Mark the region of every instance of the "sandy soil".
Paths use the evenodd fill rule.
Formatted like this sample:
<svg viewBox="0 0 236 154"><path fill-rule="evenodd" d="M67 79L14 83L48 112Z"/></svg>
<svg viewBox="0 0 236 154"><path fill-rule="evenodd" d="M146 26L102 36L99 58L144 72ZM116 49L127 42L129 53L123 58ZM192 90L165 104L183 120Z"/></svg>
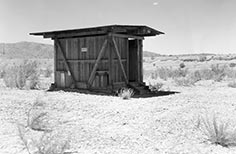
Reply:
<svg viewBox="0 0 236 154"><path fill-rule="evenodd" d="M49 112L50 121L49 122L50 128L59 133L62 138L70 137L70 147L68 151L75 153L81 153L88 154L93 153L136 154L153 154L151 153L161 154L236 154L236 148L232 147L226 148L219 145L214 145L209 142L201 131L197 128L197 121L198 115L210 114L214 112L221 119L227 121L229 119L233 127L236 122L236 89L227 87L224 85L215 85L199 84L198 86L185 88L176 88L180 93L172 95L158 97L144 98L133 98L129 100L123 100L117 97L107 96L92 95L68 92L48 92L33 90L29 91L23 90L0 89L0 154L25 154L27 153L18 134L17 127L17 123L26 124L27 117L26 113L35 101L37 97L45 103L45 110ZM37 134L38 132L32 132Z"/></svg>

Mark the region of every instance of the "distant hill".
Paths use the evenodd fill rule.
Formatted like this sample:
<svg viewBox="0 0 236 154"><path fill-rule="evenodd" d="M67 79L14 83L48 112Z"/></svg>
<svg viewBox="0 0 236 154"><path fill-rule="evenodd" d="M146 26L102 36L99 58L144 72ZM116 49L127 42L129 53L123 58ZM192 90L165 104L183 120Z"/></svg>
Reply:
<svg viewBox="0 0 236 154"><path fill-rule="evenodd" d="M15 59L13 58L28 59L37 58L41 59L48 58L52 59L53 58L53 54L54 48L53 50L53 45L37 43L33 42L18 42L16 43L0 43L0 58Z"/></svg>
<svg viewBox="0 0 236 154"><path fill-rule="evenodd" d="M199 53L195 54L184 54L174 55L177 56L181 56L185 57L190 56L215 56L218 54L208 53Z"/></svg>
<svg viewBox="0 0 236 154"><path fill-rule="evenodd" d="M162 55L152 52L148 51L144 51L143 53L143 57L158 57L162 56Z"/></svg>
<svg viewBox="0 0 236 154"><path fill-rule="evenodd" d="M10 59L18 58L23 59L40 58L38 59L47 58L53 58L53 45L48 44L44 44L32 42L19 42L15 43L0 43L0 57L5 58L12 58ZM155 57L160 56L162 55L152 52L148 51L144 51L143 54L144 57Z"/></svg>

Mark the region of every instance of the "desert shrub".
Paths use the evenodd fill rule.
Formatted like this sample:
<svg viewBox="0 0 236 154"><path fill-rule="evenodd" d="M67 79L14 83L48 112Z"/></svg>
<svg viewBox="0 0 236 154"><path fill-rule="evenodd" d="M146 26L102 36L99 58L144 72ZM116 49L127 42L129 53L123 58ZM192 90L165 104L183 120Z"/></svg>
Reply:
<svg viewBox="0 0 236 154"><path fill-rule="evenodd" d="M27 122L26 126L23 124L17 124L18 132L19 137L22 142L22 144L29 154L64 154L65 150L69 148L69 139L67 135L63 133L65 131L58 131L58 126L56 130L50 129L48 129L47 123L48 119L46 119L46 124L45 122L45 118L47 114L48 113L43 111L45 107L45 102L44 102L38 98L37 98L30 108L27 113Z"/></svg>
<svg viewBox="0 0 236 154"><path fill-rule="evenodd" d="M235 88L236 88L236 81L234 81L236 80L232 81L228 83L228 87Z"/></svg>
<svg viewBox="0 0 236 154"><path fill-rule="evenodd" d="M22 68L23 66L23 70L22 70L24 73L26 77L26 78L30 78L29 77L38 73L38 63L35 61L32 62L32 61L25 60L21 66Z"/></svg>
<svg viewBox="0 0 236 154"><path fill-rule="evenodd" d="M22 89L24 86L26 82L26 79L21 69L21 67L18 67L15 66L8 68L5 73L3 79L6 86L12 88L17 88Z"/></svg>
<svg viewBox="0 0 236 154"><path fill-rule="evenodd" d="M179 67L182 68L186 67L185 66L185 64L184 63L180 63Z"/></svg>
<svg viewBox="0 0 236 154"><path fill-rule="evenodd" d="M170 73L169 68L165 68L161 67L162 68L156 68L156 70L152 73L151 78L154 79L160 78L164 80L168 80L166 79L168 78L170 74L168 73Z"/></svg>
<svg viewBox="0 0 236 154"><path fill-rule="evenodd" d="M28 83L26 86L28 87L26 88L33 89L39 89L39 85L40 83L38 74L33 74L27 79Z"/></svg>
<svg viewBox="0 0 236 154"><path fill-rule="evenodd" d="M190 86L194 85L195 81L194 81L189 77L178 77L180 78L175 78L174 81L177 86Z"/></svg>
<svg viewBox="0 0 236 154"><path fill-rule="evenodd" d="M223 73L221 74L216 74L213 79L214 81L218 82L222 81L225 76L225 74Z"/></svg>
<svg viewBox="0 0 236 154"><path fill-rule="evenodd" d="M222 122L216 119L215 114L211 120L208 116L204 117L206 118L200 117L199 124L198 124L201 131L205 134L207 138L212 144L217 144L226 147L234 145L236 145L236 130L230 131L228 128L228 122Z"/></svg>
<svg viewBox="0 0 236 154"><path fill-rule="evenodd" d="M228 68L224 66L223 67L219 67L219 65L211 65L211 67L210 68L206 68L198 70L199 74L200 74L200 78L203 80L213 80L218 82L222 80L222 78L223 80L226 75L227 77L227 72Z"/></svg>
<svg viewBox="0 0 236 154"><path fill-rule="evenodd" d="M122 98L123 99L130 99L134 94L134 90L130 88L122 88L119 93L118 96Z"/></svg>
<svg viewBox="0 0 236 154"><path fill-rule="evenodd" d="M227 76L229 78L235 79L236 77L236 69L232 68L228 69L225 71L225 76Z"/></svg>
<svg viewBox="0 0 236 154"><path fill-rule="evenodd" d="M49 66L48 66L45 71L45 77L51 77L52 73L53 73L53 69Z"/></svg>
<svg viewBox="0 0 236 154"><path fill-rule="evenodd" d="M200 71L198 70L195 71L190 73L189 76L193 81L194 83L201 80L202 79L201 76Z"/></svg>
<svg viewBox="0 0 236 154"><path fill-rule="evenodd" d="M5 74L5 70L3 69L1 70L0 71L0 78L3 78Z"/></svg>
<svg viewBox="0 0 236 154"><path fill-rule="evenodd" d="M224 68L224 66L222 67L218 66L220 65L218 64L214 65L211 65L210 67L212 71L216 74L220 74L224 73L225 66Z"/></svg>
<svg viewBox="0 0 236 154"><path fill-rule="evenodd" d="M51 132L52 133L44 133L41 137L39 141L40 142L35 142L35 147L36 147L39 154L64 154L67 148L68 150L69 146L69 140L61 137L59 133L55 134Z"/></svg>
<svg viewBox="0 0 236 154"><path fill-rule="evenodd" d="M5 73L6 67L8 65L1 65L0 68L0 78L3 78L6 72Z"/></svg>
<svg viewBox="0 0 236 154"><path fill-rule="evenodd" d="M44 111L45 107L45 103L41 100L38 97L35 102L34 102L30 108L27 113L27 127L31 128L32 130L41 131L52 131L49 128L49 119L48 112Z"/></svg>
<svg viewBox="0 0 236 154"><path fill-rule="evenodd" d="M30 117L28 125L29 125L29 126L32 130L41 131L49 131L51 130L47 128L48 126L48 112L41 112L39 113L35 113Z"/></svg>
<svg viewBox="0 0 236 154"><path fill-rule="evenodd" d="M151 78L153 79L157 79L159 78L165 80L169 79L181 78L181 80L186 77L192 78L193 83L194 82L202 80L213 80L217 82L218 82L222 81L225 77L232 78L236 78L236 70L233 68L226 65L222 65L216 64L214 65L212 65L208 68L204 68L197 70L193 71L189 71L189 69L185 68L187 67L174 69L171 67L158 67L152 72L151 73ZM177 79L178 82L179 79ZM182 67L184 66L179 66Z"/></svg>
<svg viewBox="0 0 236 154"><path fill-rule="evenodd" d="M186 77L189 72L188 69L183 69L179 68L181 69L174 69L172 73L171 78L185 77Z"/></svg>
<svg viewBox="0 0 236 154"><path fill-rule="evenodd" d="M205 68L198 70L194 71L192 75L192 77L194 77L198 80L213 80L218 82L222 80L227 74L226 73L228 69L225 66L221 67L218 65L211 65L211 67L209 68Z"/></svg>
<svg viewBox="0 0 236 154"><path fill-rule="evenodd" d="M26 87L26 83L28 80L30 84L29 88L31 89L33 89L37 88L37 85L39 81L38 78L39 74L38 73L38 67L37 62L24 61L23 64L22 64L18 66L13 66L6 69L3 79L6 86L12 88L17 88L22 89Z"/></svg>
<svg viewBox="0 0 236 154"><path fill-rule="evenodd" d="M31 150L29 146L28 141L26 137L26 130L24 126L20 124L17 124L18 135L20 139L21 140L24 147L24 149L26 149L28 153L29 154L31 154Z"/></svg>
<svg viewBox="0 0 236 154"><path fill-rule="evenodd" d="M213 75L214 73L213 80L218 82L222 80L226 75L226 73L227 69L228 69L226 65L224 65L220 67L219 64L215 64L217 65L211 65L211 70L214 72Z"/></svg>
<svg viewBox="0 0 236 154"><path fill-rule="evenodd" d="M37 134L32 134L31 130L30 130L19 124L17 125L18 129L18 135L21 141L24 148L22 149L26 149L28 154L64 154L65 152L69 147L69 138L64 136L62 132L44 132L39 136L35 135Z"/></svg>
<svg viewBox="0 0 236 154"><path fill-rule="evenodd" d="M214 75L212 71L209 69L204 69L206 68L198 70L200 74L201 79L204 80L208 80L212 79Z"/></svg>
<svg viewBox="0 0 236 154"><path fill-rule="evenodd" d="M157 82L153 84L149 84L149 89L154 92L160 91L160 90L163 86L165 84L158 82Z"/></svg>
<svg viewBox="0 0 236 154"><path fill-rule="evenodd" d="M229 67L233 67L231 68L236 67L236 63L231 63L230 62Z"/></svg>
<svg viewBox="0 0 236 154"><path fill-rule="evenodd" d="M199 62L203 62L207 60L207 57L205 56L200 56L199 58Z"/></svg>
<svg viewBox="0 0 236 154"><path fill-rule="evenodd" d="M156 67L156 68L153 72L149 72L150 75L151 73L151 79L161 79L166 80L170 79L181 78L176 80L177 82L181 80L185 82L185 81L189 80L184 77L190 78L194 83L201 80L213 80L217 82L219 82L226 78L226 77L229 78L235 79L236 77L236 69L227 65L223 65L215 64L207 68L203 68L196 70L192 71L185 67L184 68L180 68L164 67Z"/></svg>
<svg viewBox="0 0 236 154"><path fill-rule="evenodd" d="M154 79L161 78L159 79L167 80L169 78L173 78L184 77L189 73L188 69L184 69L178 68L179 69L166 68L162 67L160 68L156 68L156 69L152 74L151 78Z"/></svg>

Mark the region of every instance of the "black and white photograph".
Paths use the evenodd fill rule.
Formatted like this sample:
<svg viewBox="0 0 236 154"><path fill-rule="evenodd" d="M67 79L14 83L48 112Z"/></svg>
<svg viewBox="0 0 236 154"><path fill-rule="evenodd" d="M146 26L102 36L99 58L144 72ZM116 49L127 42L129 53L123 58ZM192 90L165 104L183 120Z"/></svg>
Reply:
<svg viewBox="0 0 236 154"><path fill-rule="evenodd" d="M236 0L0 0L0 154L236 154Z"/></svg>

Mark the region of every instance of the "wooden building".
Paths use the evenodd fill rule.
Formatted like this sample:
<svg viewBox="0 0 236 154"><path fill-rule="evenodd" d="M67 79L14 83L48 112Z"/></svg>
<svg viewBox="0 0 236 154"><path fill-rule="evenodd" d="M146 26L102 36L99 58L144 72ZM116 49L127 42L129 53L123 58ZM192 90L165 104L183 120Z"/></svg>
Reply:
<svg viewBox="0 0 236 154"><path fill-rule="evenodd" d="M163 33L147 26L125 25L112 25L106 26L89 28L55 31L45 32L29 33L32 35L42 36L45 38L51 38L54 42L55 80L54 85L58 88L71 88L93 90L104 91L112 91L125 86L131 86L137 90L144 86L143 79L143 43L144 37L158 35Z"/></svg>

